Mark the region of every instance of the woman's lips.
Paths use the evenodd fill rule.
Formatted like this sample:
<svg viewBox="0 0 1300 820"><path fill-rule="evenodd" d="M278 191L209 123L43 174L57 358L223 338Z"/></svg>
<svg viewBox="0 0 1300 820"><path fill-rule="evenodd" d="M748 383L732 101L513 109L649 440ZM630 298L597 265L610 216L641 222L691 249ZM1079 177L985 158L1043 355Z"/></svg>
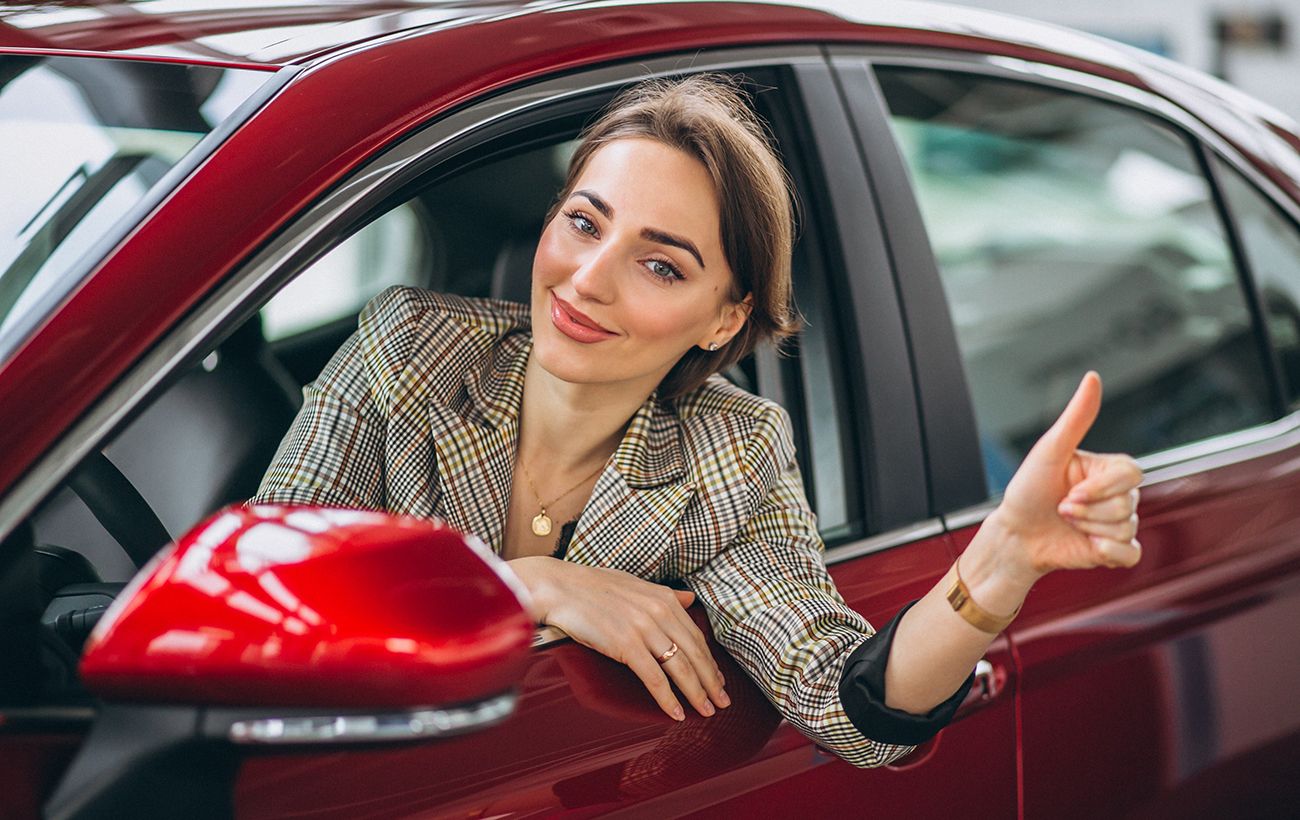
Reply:
<svg viewBox="0 0 1300 820"><path fill-rule="evenodd" d="M605 329L595 322L552 293L551 312L552 322L559 331L573 340L586 344L598 342L613 338L617 335Z"/></svg>

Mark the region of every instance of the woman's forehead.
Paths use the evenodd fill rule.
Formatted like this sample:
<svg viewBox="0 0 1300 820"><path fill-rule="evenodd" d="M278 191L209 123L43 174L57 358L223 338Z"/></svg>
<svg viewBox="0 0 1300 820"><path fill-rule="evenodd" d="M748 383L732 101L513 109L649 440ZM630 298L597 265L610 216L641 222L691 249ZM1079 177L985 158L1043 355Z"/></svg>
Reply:
<svg viewBox="0 0 1300 820"><path fill-rule="evenodd" d="M613 223L650 236L666 234L685 239L699 252L705 269L728 269L721 234L721 217L716 189L707 169L698 159L683 151L658 141L642 138L624 138L605 144L595 151L576 180L571 195L585 199Z"/></svg>

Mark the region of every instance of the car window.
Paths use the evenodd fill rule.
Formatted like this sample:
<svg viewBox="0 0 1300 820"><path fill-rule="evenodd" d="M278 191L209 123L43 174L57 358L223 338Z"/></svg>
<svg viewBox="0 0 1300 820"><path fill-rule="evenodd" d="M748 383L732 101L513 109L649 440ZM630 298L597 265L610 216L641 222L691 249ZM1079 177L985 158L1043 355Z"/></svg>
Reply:
<svg viewBox="0 0 1300 820"><path fill-rule="evenodd" d="M412 201L400 205L369 224L342 243L283 288L262 310L263 328L267 341L278 341L356 314L373 294L391 285L419 285L424 281L434 249L425 215L417 202Z"/></svg>
<svg viewBox="0 0 1300 820"><path fill-rule="evenodd" d="M162 186L164 177L210 132L233 114L269 77L265 72L120 60L65 57L40 58L11 55L0 57L4 80L0 90L0 187L4 192L4 207L0 209L0 348L7 348L33 319L38 306L67 293L85 272L81 266L92 246L125 229L135 207Z"/></svg>
<svg viewBox="0 0 1300 820"><path fill-rule="evenodd" d="M547 208L562 184L569 157L578 144L572 136L583 120L572 118L573 130L558 129L545 138L514 135L522 147L498 146L463 169L443 175L330 251L275 296L262 311L267 337L272 342L290 341L279 349L288 368L305 381L317 374L348 328L313 339L318 330L355 316L366 300L390 284L409 284L467 296L527 301L532 259ZM817 255L810 251L813 229L805 228L795 255L795 297L806 324L798 342L787 351L786 388L778 391L763 382L752 358L726 375L747 390L780 396L794 416L800 461L811 500L828 544L860 534L861 515L853 464L847 391L835 312ZM781 114L770 94L754 95L761 115L774 124ZM798 153L786 149L787 163L799 162Z"/></svg>
<svg viewBox="0 0 1300 820"><path fill-rule="evenodd" d="M1300 234L1295 223L1238 172L1220 159L1215 158L1216 174L1237 230L1242 249L1259 291L1261 305L1271 341L1277 356L1286 400L1291 408L1300 407L1300 259Z"/></svg>
<svg viewBox="0 0 1300 820"><path fill-rule="evenodd" d="M1240 277L1208 184L1188 140L1173 128L1134 110L1076 94L1026 83L952 72L884 67L876 70L891 113L891 124L908 166L947 297L972 395L989 489L1000 493L1033 440L1052 422L1087 369L1098 369L1106 384L1106 407L1084 445L1092 449L1146 454L1265 421L1271 417L1268 382Z"/></svg>

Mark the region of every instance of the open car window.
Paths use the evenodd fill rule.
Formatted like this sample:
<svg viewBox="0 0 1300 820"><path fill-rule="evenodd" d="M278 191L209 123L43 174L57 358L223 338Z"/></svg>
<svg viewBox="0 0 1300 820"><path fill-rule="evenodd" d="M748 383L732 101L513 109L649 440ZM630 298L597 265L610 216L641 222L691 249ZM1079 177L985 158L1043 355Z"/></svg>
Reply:
<svg viewBox="0 0 1300 820"><path fill-rule="evenodd" d="M305 268L248 321L155 400L102 451L149 505L173 538L219 507L251 497L301 402L301 392L355 328L357 312L367 300L391 284L407 284L460 295L528 301L532 259L546 213L562 183L577 132L604 98L584 110L493 141L432 172L376 211L366 222ZM847 418L839 320L812 245L817 232L805 227L795 258L796 300L809 322L785 359L767 351L784 389L762 380L753 356L726 375L744 388L783 399L794 417L800 460L814 506L831 542L860 534L861 505L852 476L854 441ZM85 555L104 581L125 581L138 565L69 487L48 501L35 519L37 543L69 547Z"/></svg>

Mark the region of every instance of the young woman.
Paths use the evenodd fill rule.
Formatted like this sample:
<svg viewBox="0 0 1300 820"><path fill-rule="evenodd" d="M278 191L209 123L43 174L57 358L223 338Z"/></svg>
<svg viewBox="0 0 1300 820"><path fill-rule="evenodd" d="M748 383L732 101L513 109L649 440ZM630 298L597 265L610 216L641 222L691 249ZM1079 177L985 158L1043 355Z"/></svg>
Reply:
<svg viewBox="0 0 1300 820"><path fill-rule="evenodd" d="M878 633L838 596L822 562L822 545L798 475L788 417L777 405L741 391L717 375L764 341L778 340L798 329L790 301L791 199L783 170L741 95L723 78L642 83L619 98L585 134L534 256L531 306L393 288L364 310L359 328L313 385L256 498L260 501L375 508L442 519L481 538L507 560L531 593L534 617L633 669L668 716L685 719L673 686L705 717L730 705L724 682L686 608L698 596L706 606L715 635L793 725L856 765L885 764L947 724L970 684L972 668L1039 578L1053 569L1133 565L1138 559L1136 504L1141 472L1128 456L1089 454L1076 449L1100 405L1100 379L1089 372L1061 417L1026 457L997 509L944 579Z"/></svg>

